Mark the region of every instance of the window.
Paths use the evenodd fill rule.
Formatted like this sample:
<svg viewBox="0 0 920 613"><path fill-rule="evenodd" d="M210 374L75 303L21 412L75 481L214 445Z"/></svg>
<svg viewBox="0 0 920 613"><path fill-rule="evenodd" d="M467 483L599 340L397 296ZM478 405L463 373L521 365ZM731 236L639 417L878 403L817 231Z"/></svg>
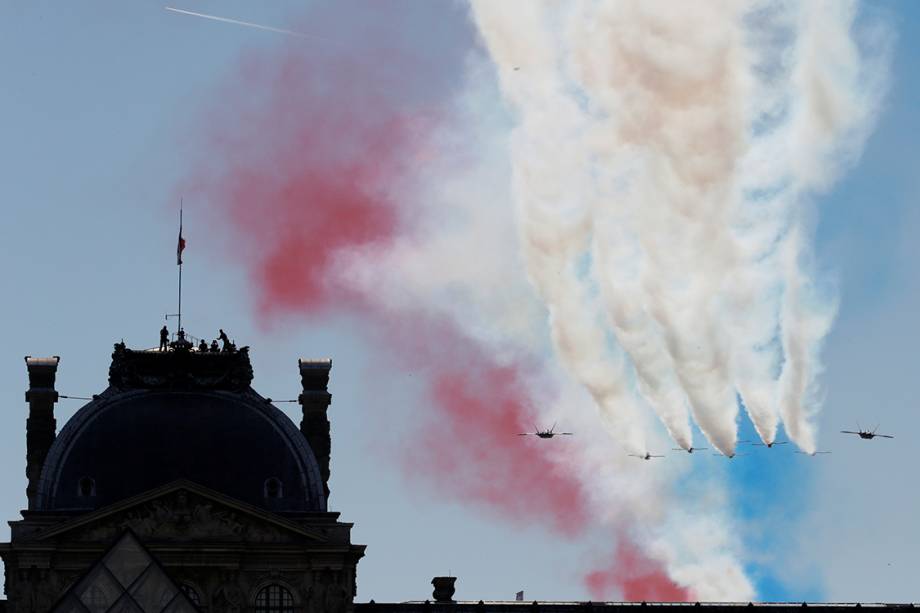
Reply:
<svg viewBox="0 0 920 613"><path fill-rule="evenodd" d="M265 587L260 590L257 595L255 605L255 613L294 613L293 599L291 593L281 585L273 584Z"/></svg>
<svg viewBox="0 0 920 613"><path fill-rule="evenodd" d="M78 496L83 497L91 497L96 495L95 481L91 478L87 477L82 477L78 483Z"/></svg>
<svg viewBox="0 0 920 613"><path fill-rule="evenodd" d="M201 603L199 594L195 588L188 584L183 583L179 586L182 591L189 599L195 605L200 607Z"/></svg>
<svg viewBox="0 0 920 613"><path fill-rule="evenodd" d="M283 489L282 482L278 479L273 477L266 480L264 484L264 496L267 498L279 498L283 497Z"/></svg>

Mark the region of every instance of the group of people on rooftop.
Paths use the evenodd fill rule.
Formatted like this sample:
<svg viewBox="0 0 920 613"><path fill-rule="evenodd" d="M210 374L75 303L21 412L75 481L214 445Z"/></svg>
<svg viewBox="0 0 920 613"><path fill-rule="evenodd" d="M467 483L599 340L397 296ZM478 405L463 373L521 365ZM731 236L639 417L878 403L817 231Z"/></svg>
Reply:
<svg viewBox="0 0 920 613"><path fill-rule="evenodd" d="M231 353L236 350L236 346L222 329L219 329L219 336L209 344L202 338L197 347L198 353ZM174 343L170 343L168 327L165 324L160 331L160 340L159 351L168 351ZM177 334L179 341L184 341L185 336L184 330L180 330ZM220 340L221 346L217 345Z"/></svg>

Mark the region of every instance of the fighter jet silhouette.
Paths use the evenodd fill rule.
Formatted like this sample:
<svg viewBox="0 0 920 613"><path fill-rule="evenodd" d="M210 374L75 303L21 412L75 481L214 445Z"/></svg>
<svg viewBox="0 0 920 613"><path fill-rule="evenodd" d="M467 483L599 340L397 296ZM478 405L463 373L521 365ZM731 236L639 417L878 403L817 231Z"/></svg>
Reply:
<svg viewBox="0 0 920 613"><path fill-rule="evenodd" d="M735 457L747 455L742 453L743 454L736 453L726 454L719 452L720 453L715 453L711 455L724 457L730 460L734 459Z"/></svg>
<svg viewBox="0 0 920 613"><path fill-rule="evenodd" d="M788 441L775 441L775 440L768 443L760 442L755 442L751 445L758 446L764 446L768 448L771 448L776 445L783 445L788 444Z"/></svg>
<svg viewBox="0 0 920 613"><path fill-rule="evenodd" d="M894 437L890 435L876 434L878 428L878 424L875 429L871 430L863 430L858 424L858 431L841 431L841 433L854 434L858 435L862 439L870 440L876 437L893 439Z"/></svg>
<svg viewBox="0 0 920 613"><path fill-rule="evenodd" d="M649 460L653 458L662 458L666 456L660 455L654 455L647 452L643 455L629 454L628 453L629 457L635 457L644 460Z"/></svg>
<svg viewBox="0 0 920 613"><path fill-rule="evenodd" d="M534 432L530 433L519 433L518 436L522 436L533 435L538 437L542 439L550 439L555 436L570 435L574 434L570 432L554 432L556 426L555 422L550 429L546 430L540 430L534 426Z"/></svg>

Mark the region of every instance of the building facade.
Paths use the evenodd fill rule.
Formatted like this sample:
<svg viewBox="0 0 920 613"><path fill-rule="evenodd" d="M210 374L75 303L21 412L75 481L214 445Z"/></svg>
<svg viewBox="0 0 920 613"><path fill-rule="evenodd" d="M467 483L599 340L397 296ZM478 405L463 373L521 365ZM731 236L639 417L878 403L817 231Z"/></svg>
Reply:
<svg viewBox="0 0 920 613"><path fill-rule="evenodd" d="M90 400L57 432L53 408L59 397L54 385L60 358L27 358L27 508L11 526L10 542L0 544L5 571L6 613L29 613L51 611L123 611L182 610L191 602L199 610L213 612L317 612L344 613L353 611L356 568L365 546L351 544L350 525L327 508L330 453L327 388L331 360L300 360L302 422L298 427L268 400L253 390L248 348L217 351L195 347L181 338L163 350L131 350L121 343L114 345L108 387ZM132 581L119 583L119 572L105 560L126 558L109 552L115 544L134 540L153 561L142 576L121 572ZM146 579L162 569L170 581Z"/></svg>

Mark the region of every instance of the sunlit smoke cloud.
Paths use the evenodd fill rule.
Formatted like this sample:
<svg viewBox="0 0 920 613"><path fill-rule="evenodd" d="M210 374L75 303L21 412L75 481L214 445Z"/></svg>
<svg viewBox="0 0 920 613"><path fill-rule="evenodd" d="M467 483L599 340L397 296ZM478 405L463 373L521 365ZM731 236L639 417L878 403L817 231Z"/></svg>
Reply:
<svg viewBox="0 0 920 613"><path fill-rule="evenodd" d="M424 59L404 51L385 29L371 40L375 58L387 57L401 68L383 75L376 64L355 57L304 56L295 52L247 56L233 82L223 87L206 115L201 154L180 191L207 204L215 227L227 235L231 256L250 276L256 308L263 323L279 316L353 314L377 333L392 366L418 372L431 410L417 415L417 439L438 442L432 446L418 445L400 463L416 482L427 483L449 498L471 502L514 522L543 523L566 537L577 533L590 521L583 485L548 448L515 436L542 422L538 408L554 395L552 385L541 379L542 311L532 295L507 239L513 217L504 214L508 227L496 222L489 210L509 202L483 202L476 181L499 186L506 180L505 166L476 163L476 176L459 170L483 154L457 130L436 130L449 88L432 99L429 93L394 98L392 93L424 89L415 82L437 83L440 58ZM440 147L461 148L464 154L449 156L454 179L447 175ZM476 206L451 212L450 206L465 201Z"/></svg>
<svg viewBox="0 0 920 613"><path fill-rule="evenodd" d="M547 313L528 281L509 190L508 119L498 105L491 64L476 52L462 67L462 91L444 85L439 58L419 58L406 53L390 32L368 29L361 40L371 51L360 56L306 56L290 51L247 56L233 81L221 89L205 112L200 156L180 190L208 206L214 227L227 239L229 255L249 276L260 322L301 315L315 319L332 313L356 315L377 337L390 367L415 371L431 406L415 415L420 440L440 441L438 445L417 447L399 462L418 483L426 483L447 498L470 503L513 522L540 523L566 539L592 529L610 532L611 544L622 527L644 526L637 532L666 539L671 484L685 474L688 464L653 467L625 455L626 448L612 444L609 432L635 432L640 439L620 438L636 449L669 445L650 428L638 409L624 423L622 410L599 419L590 396L570 381L548 349ZM606 361L598 372L593 397L638 404L621 372L609 382L604 369L625 367L605 345L596 346ZM579 433L568 445L542 445L514 434L558 421ZM573 347L583 344L584 325L565 330ZM366 57L387 57L395 67L384 72ZM725 597L750 594L749 584L740 588L709 595ZM599 325L603 325L603 308L595 294L593 307ZM706 566L705 558L690 553L690 566ZM727 512L720 505L709 510L717 517ZM445 442L444 427L456 434ZM570 359L592 359L578 353Z"/></svg>
<svg viewBox="0 0 920 613"><path fill-rule="evenodd" d="M400 464L440 492L515 521L539 522L566 537L600 526L640 547L649 573L663 588L709 600L752 599L726 493L716 478L699 484L707 495L688 501L676 492L689 479L690 463L651 463L627 457L627 451L662 451L671 445L649 418L649 405L679 446L691 445L690 415L720 450L733 449L738 392L763 438L774 437L781 406L789 434L807 449L816 397L817 350L830 322L831 304L811 281L801 197L827 186L854 157L872 114L865 109L815 135L813 152L799 160L774 155L805 138L785 110L810 80L798 62L770 64L770 44L787 50L816 18L781 3L760 3L761 17L730 1L692 15L673 3L563 4L488 2L473 12L492 59L475 52L456 71L446 70L442 57L412 53L398 28L376 28L373 13L353 28L360 53L273 53L246 58L235 83L219 93L207 120L202 155L183 191L210 202L215 226L232 239L232 254L250 276L259 316L355 314L380 337L391 367L417 370L432 407L417 418L423 432L439 433L446 422L461 435L442 446L419 449ZM578 433L576 445L538 445L508 438L516 431L557 421ZM498 104L494 69L518 117L511 123ZM782 35L765 42L751 36L768 16ZM796 119L807 125L829 97L822 94ZM310 15L314 27L337 22L333 14ZM447 488L439 476L453 466L457 481ZM521 484L538 499L522 508ZM812 57L843 43L832 36ZM871 107L872 96L842 108ZM753 129L751 117L777 116ZM835 9L837 23L853 16Z"/></svg>
<svg viewBox="0 0 920 613"><path fill-rule="evenodd" d="M613 437L637 442L642 436L628 429L638 404L648 403L679 446L692 445L689 414L716 448L729 455L734 452L739 396L763 441L773 441L781 417L791 438L807 452L815 448L813 417L821 402L819 349L835 314L834 296L816 289L808 259L808 206L816 191L826 190L858 153L872 125L885 81L885 37L883 28L855 30L856 2L798 4L789 2L724 0L690 4L625 0L621 2L473 2L476 24L497 67L504 95L518 116L511 149L519 227L529 276L549 309L558 354L594 395L603 414L621 417ZM597 393L599 378L617 391L616 403ZM634 390L637 400L620 400Z"/></svg>

